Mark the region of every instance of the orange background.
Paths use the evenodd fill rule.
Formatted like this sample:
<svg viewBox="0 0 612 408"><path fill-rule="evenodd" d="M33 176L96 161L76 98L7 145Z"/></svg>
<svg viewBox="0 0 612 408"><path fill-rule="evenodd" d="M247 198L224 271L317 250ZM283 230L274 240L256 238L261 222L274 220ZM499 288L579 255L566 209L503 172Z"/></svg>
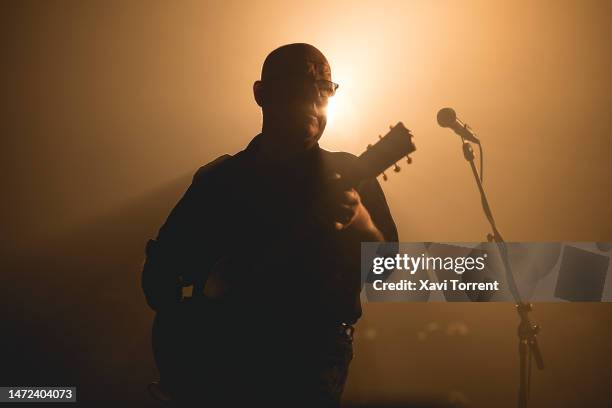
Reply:
<svg viewBox="0 0 612 408"><path fill-rule="evenodd" d="M499 227L507 241L612 241L612 124L610 120L612 55L611 1L501 1L249 2L59 1L2 3L3 95L2 226L1 247L6 326L13 329L5 350L30 354L31 359L7 365L2 383L41 385L59 378L80 384L95 397L145 403L144 384L155 375L146 336L151 316L139 291L139 270L144 244L156 231L198 167L220 155L240 151L260 129L261 116L250 91L268 51L289 42L311 42L327 55L340 88L330 108L330 122L321 143L324 148L358 153L400 119L413 131L417 148L413 164L383 185L403 241L482 241L488 230L468 165L462 157L458 136L436 124L437 109L450 105L479 134L485 149L485 184ZM457 395L477 406L514 406L518 373L515 332L517 319L510 304L368 304L358 330L356 353L345 398L360 402ZM533 380L533 406L606 406L612 402L610 391L602 387L612 378L611 311L609 304L554 304L537 306L533 317L545 327L540 340L548 368ZM29 377L38 358L57 348L57 358L44 357L38 384ZM455 322L467 326L467 335L449 336L445 330ZM93 392L110 380L109 391Z"/></svg>

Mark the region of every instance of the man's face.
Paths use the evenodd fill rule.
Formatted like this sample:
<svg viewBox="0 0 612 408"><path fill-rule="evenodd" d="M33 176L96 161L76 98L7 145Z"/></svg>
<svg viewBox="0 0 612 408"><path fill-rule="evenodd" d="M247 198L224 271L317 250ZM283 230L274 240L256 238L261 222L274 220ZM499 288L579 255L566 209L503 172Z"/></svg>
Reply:
<svg viewBox="0 0 612 408"><path fill-rule="evenodd" d="M335 92L335 86L331 81L331 73L329 65L325 62L304 61L302 71L283 78L263 81L264 99L262 106L264 113L264 121L277 132L283 134L283 140L279 140L288 151L299 151L311 149L319 140L326 126L328 98Z"/></svg>

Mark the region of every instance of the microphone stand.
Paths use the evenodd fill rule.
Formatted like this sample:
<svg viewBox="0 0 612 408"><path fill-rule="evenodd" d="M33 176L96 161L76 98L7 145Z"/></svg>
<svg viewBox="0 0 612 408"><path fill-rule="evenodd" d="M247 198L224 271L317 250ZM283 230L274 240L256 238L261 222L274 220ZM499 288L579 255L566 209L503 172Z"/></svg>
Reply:
<svg viewBox="0 0 612 408"><path fill-rule="evenodd" d="M464 157L469 163L480 193L482 208L493 232L487 235L487 240L491 242L495 241L499 250L506 273L506 279L516 304L516 308L520 321L517 332L519 340L518 348L519 354L519 376L520 380L518 394L518 408L526 408L530 390L531 362L533 357L539 370L543 370L544 364L537 340L537 334L541 327L530 322L528 314L533 308L532 304L522 301L513 275L508 257L508 252L506 244L497 228L479 175L474 162L474 153L471 145L461 136Z"/></svg>

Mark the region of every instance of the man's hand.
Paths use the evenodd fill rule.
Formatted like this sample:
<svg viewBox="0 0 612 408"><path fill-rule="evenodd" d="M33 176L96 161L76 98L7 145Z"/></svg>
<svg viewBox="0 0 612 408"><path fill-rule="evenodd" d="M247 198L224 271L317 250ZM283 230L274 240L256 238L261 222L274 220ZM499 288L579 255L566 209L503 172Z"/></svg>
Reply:
<svg viewBox="0 0 612 408"><path fill-rule="evenodd" d="M357 235L360 241L383 241L384 237L372 220L367 208L362 203L359 194L354 188L343 186L340 175L334 174L330 183L331 191L331 211L333 226L338 231L345 231Z"/></svg>

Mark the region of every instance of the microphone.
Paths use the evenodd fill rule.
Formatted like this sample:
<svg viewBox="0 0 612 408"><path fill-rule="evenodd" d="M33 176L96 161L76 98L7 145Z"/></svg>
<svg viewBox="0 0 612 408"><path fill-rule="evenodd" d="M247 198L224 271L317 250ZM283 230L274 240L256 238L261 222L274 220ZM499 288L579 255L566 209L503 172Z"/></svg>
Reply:
<svg viewBox="0 0 612 408"><path fill-rule="evenodd" d="M457 118L455 111L451 108L446 108L440 109L437 115L437 120L438 124L442 127L447 127L452 129L456 133L466 140L470 141L477 144L481 144L479 140L469 128L467 125Z"/></svg>

